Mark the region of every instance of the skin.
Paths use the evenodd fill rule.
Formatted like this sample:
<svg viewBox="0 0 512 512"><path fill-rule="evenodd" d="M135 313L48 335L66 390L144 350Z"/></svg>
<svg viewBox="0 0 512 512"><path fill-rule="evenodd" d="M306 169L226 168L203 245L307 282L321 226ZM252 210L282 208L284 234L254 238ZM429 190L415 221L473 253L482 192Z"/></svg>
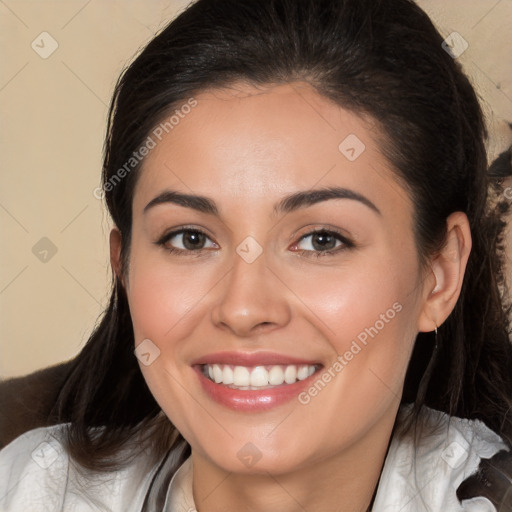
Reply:
<svg viewBox="0 0 512 512"><path fill-rule="evenodd" d="M160 349L160 355L151 365L140 368L161 408L192 446L194 500L200 512L233 510L280 511L366 510L379 478L403 388L403 382L416 334L442 325L458 298L472 241L466 216L458 212L449 217L446 248L421 269L413 235L413 205L375 141L379 135L374 123L339 107L303 83L259 87L238 83L226 89L206 91L195 96L198 104L147 156L134 193L132 242L128 269L124 276L120 270L121 235L115 227L111 233L111 262L126 289L133 321L136 345L148 338ZM219 351L268 351L319 361L328 369L338 354L344 354L358 334L374 324L396 302L403 308L306 406L294 400L262 413L238 412L212 401L203 391L190 363L196 358ZM348 188L366 197L379 209L380 214L355 199L331 199L285 214L274 214L274 205L292 193L333 186ZM143 211L145 206L165 189L208 197L217 204L218 216L167 203ZM169 246L182 247L182 235L159 247L155 242L165 233L184 226L200 229L210 237L202 253L170 254ZM316 228L338 230L356 246L318 257L310 232ZM353 163L337 147L349 134L356 134L367 148ZM235 250L248 235L254 238L264 251L253 263L246 263ZM248 441L256 446L262 458L248 469L236 455Z"/></svg>

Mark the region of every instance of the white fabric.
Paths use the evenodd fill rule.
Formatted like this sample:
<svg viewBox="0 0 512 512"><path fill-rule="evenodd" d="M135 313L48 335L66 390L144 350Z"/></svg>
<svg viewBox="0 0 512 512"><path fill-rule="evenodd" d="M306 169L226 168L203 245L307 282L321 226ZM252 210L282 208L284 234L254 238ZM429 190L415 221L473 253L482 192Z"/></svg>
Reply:
<svg viewBox="0 0 512 512"><path fill-rule="evenodd" d="M488 458L506 447L501 438L479 421L450 418L443 413L425 408L422 417L421 440L415 452L411 434L400 441L396 437L392 439L381 477L372 512L497 512L488 499L481 497L458 503L455 491L461 482L476 471L482 458ZM158 465L150 465L148 456L140 456L124 470L84 479L67 455L57 438L62 425L37 429L22 435L0 451L0 512L87 512L91 511L140 512L146 493ZM164 512L193 512L195 508L192 492L192 461L190 457L177 471L169 486Z"/></svg>

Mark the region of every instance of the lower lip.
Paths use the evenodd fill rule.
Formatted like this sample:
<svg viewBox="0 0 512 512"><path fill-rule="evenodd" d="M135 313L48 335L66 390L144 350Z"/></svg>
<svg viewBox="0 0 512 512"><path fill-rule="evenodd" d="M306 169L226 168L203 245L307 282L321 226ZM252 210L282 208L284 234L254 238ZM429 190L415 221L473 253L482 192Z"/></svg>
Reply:
<svg viewBox="0 0 512 512"><path fill-rule="evenodd" d="M201 384L205 392L215 401L233 410L247 412L256 412L268 410L288 402L298 397L301 392L310 385L313 379L317 378L318 371L304 380L296 382L292 384L285 384L269 388L258 390L242 390L234 389L224 385L216 383L205 377L200 366L195 366L194 369L198 375Z"/></svg>

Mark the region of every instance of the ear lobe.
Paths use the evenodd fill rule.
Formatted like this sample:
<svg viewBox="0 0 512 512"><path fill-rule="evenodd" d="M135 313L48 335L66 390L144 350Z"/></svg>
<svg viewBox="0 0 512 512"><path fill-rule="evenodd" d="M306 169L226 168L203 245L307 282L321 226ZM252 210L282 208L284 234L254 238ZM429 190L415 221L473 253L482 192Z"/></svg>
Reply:
<svg viewBox="0 0 512 512"><path fill-rule="evenodd" d="M467 216L461 212L455 212L447 218L447 233L445 245L441 251L431 262L431 266L433 278L425 280L423 306L418 321L418 331L423 332L430 332L443 323L453 310L459 297L471 248L471 233Z"/></svg>
<svg viewBox="0 0 512 512"><path fill-rule="evenodd" d="M109 241L110 243L110 262L113 270L124 286L124 281L122 273L121 255L122 243L122 237L121 233L118 228L113 228L110 233Z"/></svg>

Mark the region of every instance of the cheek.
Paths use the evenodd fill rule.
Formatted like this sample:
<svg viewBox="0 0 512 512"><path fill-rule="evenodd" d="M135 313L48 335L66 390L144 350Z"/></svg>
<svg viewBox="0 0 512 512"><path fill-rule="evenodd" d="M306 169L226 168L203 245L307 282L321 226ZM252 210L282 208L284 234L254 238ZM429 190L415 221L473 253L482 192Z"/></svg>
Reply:
<svg viewBox="0 0 512 512"><path fill-rule="evenodd" d="M393 258L377 257L367 261L355 257L338 267L326 267L301 274L288 272L287 284L324 326L328 338L344 340L355 337L361 332L377 323L377 327L382 331L382 320L388 325L387 319L395 320L397 316L411 320L412 311L407 307L415 300L414 284L417 280L417 270L414 261L399 260ZM282 275L287 273L286 269L282 269ZM397 301L402 307L396 306ZM398 316L397 309L401 310ZM401 313L407 311L406 315Z"/></svg>
<svg viewBox="0 0 512 512"><path fill-rule="evenodd" d="M191 401L187 394L183 392L183 371L188 371L180 356L183 349L197 325L197 316L201 309L201 299L208 293L208 277L201 265L197 265L197 271L183 270L175 265L171 268L164 256L140 249L131 255L128 299L135 337L135 346L148 338L159 350L158 356L147 366L141 361L139 365L142 373L155 399L173 422L187 438L193 439L194 414L201 416L201 410L194 410L195 401Z"/></svg>
<svg viewBox="0 0 512 512"><path fill-rule="evenodd" d="M208 277L205 273L205 269L199 264L193 271L181 269L179 266L166 264L165 257L145 254L133 254L130 264L130 277L128 295L135 336L136 344L147 337L157 344L166 339L170 339L176 331L178 326L180 331L187 322L183 321L195 310L208 290Z"/></svg>
<svg viewBox="0 0 512 512"><path fill-rule="evenodd" d="M299 279L289 276L290 286L306 306L303 310L332 347L333 363L339 355L345 379L357 379L361 393L382 387L379 378L384 382L384 386L399 392L409 359L416 333L417 301L417 266L414 257L400 259L382 256L371 261L352 261L344 267L318 270L308 279Z"/></svg>
<svg viewBox="0 0 512 512"><path fill-rule="evenodd" d="M399 274L390 274L376 282L370 273L363 277L338 281L331 276L330 282L318 282L318 289L323 292L304 294L304 303L308 304L317 319L315 323L331 346L333 355L329 364L318 378L298 397L311 417L325 419L317 428L321 435L328 437L336 433L341 443L351 435L347 430L347 424L361 427L360 436L379 418L383 417L390 408L398 407L403 387L403 383L415 336L414 321L415 307L406 287L400 283ZM301 293L307 293L307 286ZM349 411L351 419L346 419Z"/></svg>

